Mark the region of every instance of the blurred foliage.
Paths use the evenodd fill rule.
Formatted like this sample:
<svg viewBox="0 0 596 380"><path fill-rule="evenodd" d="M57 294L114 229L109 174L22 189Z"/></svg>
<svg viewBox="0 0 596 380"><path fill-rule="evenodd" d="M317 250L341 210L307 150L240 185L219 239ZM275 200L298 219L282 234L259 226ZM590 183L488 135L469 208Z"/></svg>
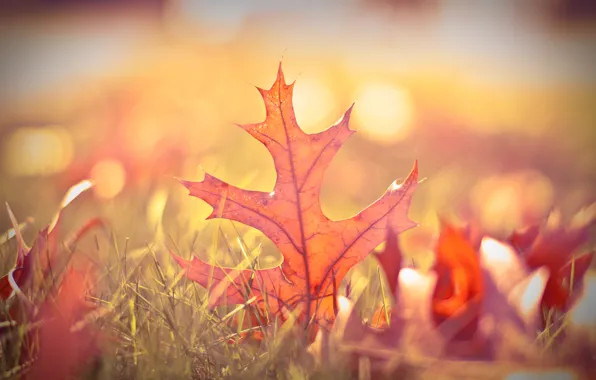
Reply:
<svg viewBox="0 0 596 380"><path fill-rule="evenodd" d="M14 18L4 24L0 47L2 51L0 110L0 195L21 218L35 217L32 233L50 219L55 204L67 187L86 177L96 182L94 197L75 205L68 223L76 224L94 214L106 218L117 233L136 248L156 238L150 209L163 206L165 244L177 244L182 252L208 256L228 251L222 243L212 252L221 225L227 239L234 231L226 221L203 221L210 207L188 197L173 177L199 179L203 169L233 184L263 191L272 188L276 175L266 150L233 124L262 120L265 111L254 86L269 87L280 58L289 80L296 79L295 100L298 123L310 133L328 128L356 100L351 127L360 130L342 149L327 172L322 193L323 210L332 218L346 218L374 200L418 158L425 182L418 188L410 216L422 226L404 235L405 252L424 261L438 227L437 215L450 214L479 219L490 232L500 235L545 215L556 205L566 217L593 200L596 174L594 81L586 71L595 57L594 26L562 32L540 16L545 10L537 1L532 7L519 7L512 2L463 8L454 2L422 2L425 6L396 5L393 13L384 12L384 2L346 2L342 7L332 2L299 8L289 3L250 2L227 9L208 2L168 1L157 6L128 6L120 13L115 6L98 9L88 5L69 12L66 7ZM260 232L244 228L250 246L263 245L264 262L275 265L277 251ZM9 229L8 216L0 212L0 230Z"/></svg>

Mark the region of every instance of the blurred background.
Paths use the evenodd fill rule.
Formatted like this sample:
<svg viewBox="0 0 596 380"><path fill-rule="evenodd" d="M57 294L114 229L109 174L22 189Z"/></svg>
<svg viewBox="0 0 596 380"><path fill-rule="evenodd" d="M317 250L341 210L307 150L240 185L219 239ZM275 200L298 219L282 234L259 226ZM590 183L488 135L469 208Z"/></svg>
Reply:
<svg viewBox="0 0 596 380"><path fill-rule="evenodd" d="M328 128L355 101L351 127L360 131L347 142L327 172L321 197L324 210L330 218L347 218L379 197L395 179L404 179L417 158L424 181L415 194L410 216L422 226L403 236L408 253L428 251L438 225L437 215L458 215L479 220L487 230L499 235L545 216L556 205L564 220L596 199L596 75L596 2L588 0L406 0L238 1L164 0L112 1L23 0L2 2L0 29L0 199L9 203L20 221L34 217L28 236L49 222L68 186L88 177L97 185L70 205L65 223L71 229L95 214L108 219L118 239L128 238L132 246L141 246L160 237L168 244L177 244L182 253L209 254L218 227L231 225L226 221L204 221L211 208L191 196L173 177L200 180L204 170L239 187L270 191L276 178L269 152L233 123L257 122L264 118L264 107L255 86L270 88L281 60L288 81L296 81L294 101L297 119L304 130L314 132ZM264 257L278 258L275 248L259 232L245 228L245 243L251 248L262 242ZM0 231L11 227L6 213L0 211Z"/></svg>

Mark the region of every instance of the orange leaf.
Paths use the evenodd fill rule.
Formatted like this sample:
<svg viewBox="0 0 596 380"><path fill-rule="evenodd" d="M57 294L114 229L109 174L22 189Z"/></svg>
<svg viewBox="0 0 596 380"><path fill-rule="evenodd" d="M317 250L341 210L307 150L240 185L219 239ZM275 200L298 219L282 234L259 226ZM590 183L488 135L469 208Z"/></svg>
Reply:
<svg viewBox="0 0 596 380"><path fill-rule="evenodd" d="M406 215L417 183L418 170L416 164L402 185L393 184L381 198L355 216L345 220L333 221L323 214L319 199L322 182L325 171L342 144L354 133L348 126L352 106L337 123L323 132L312 134L304 133L297 124L292 103L293 84L286 84L280 64L275 82L270 90L258 89L265 103L266 119L260 123L239 126L265 146L272 155L277 174L277 180L271 192L249 191L231 185L208 174L201 182L180 181L193 195L203 200L214 208L208 219L219 217L237 221L261 230L280 250L284 260L281 266L284 277L269 272L262 281L266 284L268 294L274 294L292 308L305 303L304 315L310 317L315 314L316 319L333 316L333 283L339 284L351 268L367 256L384 239L386 229L390 224L398 233L416 226ZM190 267L188 273L202 273L194 279L206 287L204 274L208 264L194 261L199 269ZM242 274L236 284L240 286L248 274ZM321 306L317 299L324 299L326 305ZM227 290L226 295L234 294L234 290Z"/></svg>
<svg viewBox="0 0 596 380"><path fill-rule="evenodd" d="M254 295L261 299L266 297L270 300L269 305L273 313L277 313L283 305L279 293L275 291L277 285L281 283L283 276L279 268L275 268L257 271L222 268L209 264L195 257L191 260L186 260L176 255L171 252L172 257L180 266L186 270L186 276L190 279L208 288L210 280L214 283L210 289L208 306L212 307L226 302L229 304L240 304L245 302ZM265 296L261 292L266 289Z"/></svg>
<svg viewBox="0 0 596 380"><path fill-rule="evenodd" d="M435 270L437 274L437 280L432 299L432 311L435 322L438 326L449 318L456 317L467 309L471 303L480 302L484 294L484 286L479 258L477 253L461 231L443 222L441 234L437 246ZM456 338L466 339L475 333L478 320L474 319Z"/></svg>

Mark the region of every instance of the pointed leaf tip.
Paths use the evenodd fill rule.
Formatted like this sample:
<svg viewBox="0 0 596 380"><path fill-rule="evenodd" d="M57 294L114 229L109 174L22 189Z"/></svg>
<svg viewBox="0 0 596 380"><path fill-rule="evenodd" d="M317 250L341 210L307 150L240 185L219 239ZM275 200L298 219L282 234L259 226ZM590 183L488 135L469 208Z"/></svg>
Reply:
<svg viewBox="0 0 596 380"><path fill-rule="evenodd" d="M279 62L279 63L275 81L272 87L273 88L274 87L276 83L280 83L282 85L287 85L285 81L285 77L283 71L282 65L282 61ZM262 92L262 91L258 86L257 89Z"/></svg>
<svg viewBox="0 0 596 380"><path fill-rule="evenodd" d="M340 148L353 132L347 124L355 103L351 104L338 124L319 133L309 134L302 130L296 121L292 100L292 86L285 83L283 69L280 61L275 82L267 90L256 87L265 101L266 121L252 124L238 125L265 146L271 155L277 174L275 185L271 193L244 189L231 185L207 173L201 183L177 180L191 191L191 195L201 199L214 209L206 219L221 218L232 220L260 230L280 249L283 259L280 270L266 274L262 279L269 287L264 290L294 307L302 305L308 297L321 297L324 289L331 289L332 283L340 283L350 269L369 254L385 237L384 231L376 226L383 226L390 220L395 223L396 233L409 229L412 224L406 216L417 182L417 161L400 191L388 191L372 204L353 217L339 221L332 221L322 211L319 200L321 186L326 170ZM325 306L304 310L306 314L320 321L330 316L333 302L325 302ZM227 280L222 272L218 280L221 284ZM242 272L247 279L253 273ZM331 301L325 294L325 301ZM307 270L310 276L304 276Z"/></svg>
<svg viewBox="0 0 596 380"><path fill-rule="evenodd" d="M418 160L417 158L414 162L413 169L412 168L412 173L414 173L417 177L419 170L419 165Z"/></svg>
<svg viewBox="0 0 596 380"><path fill-rule="evenodd" d="M192 185L192 181L187 180L175 177L174 177L176 180L186 188L189 190Z"/></svg>
<svg viewBox="0 0 596 380"><path fill-rule="evenodd" d="M345 113L345 116L346 114L349 119L349 115L350 117L352 111L353 111L355 104L355 102L353 102L348 108Z"/></svg>

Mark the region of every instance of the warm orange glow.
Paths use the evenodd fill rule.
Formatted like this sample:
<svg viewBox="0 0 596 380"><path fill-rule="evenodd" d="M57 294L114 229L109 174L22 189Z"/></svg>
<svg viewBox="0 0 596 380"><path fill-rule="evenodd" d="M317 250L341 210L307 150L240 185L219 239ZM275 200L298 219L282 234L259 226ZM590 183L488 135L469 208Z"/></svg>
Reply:
<svg viewBox="0 0 596 380"><path fill-rule="evenodd" d="M136 120L131 125L127 131L127 139L131 150L141 157L145 157L150 156L155 149L157 144L162 136L163 127L157 123L149 116L142 119Z"/></svg>
<svg viewBox="0 0 596 380"><path fill-rule="evenodd" d="M83 192L87 190L93 186L93 183L89 180L83 180L77 184L72 186L65 195L61 204L61 208L65 207L76 198Z"/></svg>
<svg viewBox="0 0 596 380"><path fill-rule="evenodd" d="M19 176L51 175L63 171L72 160L73 156L73 145L70 135L64 128L56 127L24 127L18 129L8 136L2 147L2 158L4 171L10 175Z"/></svg>
<svg viewBox="0 0 596 380"><path fill-rule="evenodd" d="M411 130L414 111L412 102L408 93L405 89L387 84L370 83L362 87L354 97L356 100L356 106L354 116L356 121L370 138L381 142L386 141L396 141L404 139Z"/></svg>
<svg viewBox="0 0 596 380"><path fill-rule="evenodd" d="M501 176L493 176L480 181L473 188L471 194L471 202L482 223L489 229L511 229L523 225L528 217L533 218L544 215L551 206L554 196L552 185L549 179L537 171L525 171Z"/></svg>
<svg viewBox="0 0 596 380"><path fill-rule="evenodd" d="M422 280L422 276L415 269L409 268L404 268L400 271L399 276L399 280L403 287L410 287L416 283L421 281Z"/></svg>
<svg viewBox="0 0 596 380"><path fill-rule="evenodd" d="M339 311L344 313L348 311L351 307L351 303L348 298L347 298L343 296L338 296L337 300L338 304Z"/></svg>
<svg viewBox="0 0 596 380"><path fill-rule="evenodd" d="M96 163L92 169L91 176L95 185L94 187L95 193L99 198L109 199L114 197L122 191L126 181L126 173L124 168L119 161L107 159Z"/></svg>
<svg viewBox="0 0 596 380"><path fill-rule="evenodd" d="M495 267L510 267L514 259L515 252L507 245L494 239L486 237L482 240L481 245L481 253L482 259L486 264L486 266Z"/></svg>
<svg viewBox="0 0 596 380"><path fill-rule="evenodd" d="M331 125L324 125L323 121L332 117L337 117L336 112L337 105L335 97L328 87L318 80L305 78L305 80L300 80L295 86L293 100L296 117L298 123L305 132L310 133L318 132L326 129Z"/></svg>
<svg viewBox="0 0 596 380"><path fill-rule="evenodd" d="M63 209L75 199L82 193L92 187L93 183L89 180L84 180L72 186L71 186L63 198L62 203L61 201L60 209ZM54 217L49 226L49 231L52 231L56 225L58 221L59 215L59 211Z"/></svg>
<svg viewBox="0 0 596 380"><path fill-rule="evenodd" d="M147 218L148 224L156 230L161 230L161 223L164 211L168 198L168 193L164 190L157 190L149 200L147 208Z"/></svg>

